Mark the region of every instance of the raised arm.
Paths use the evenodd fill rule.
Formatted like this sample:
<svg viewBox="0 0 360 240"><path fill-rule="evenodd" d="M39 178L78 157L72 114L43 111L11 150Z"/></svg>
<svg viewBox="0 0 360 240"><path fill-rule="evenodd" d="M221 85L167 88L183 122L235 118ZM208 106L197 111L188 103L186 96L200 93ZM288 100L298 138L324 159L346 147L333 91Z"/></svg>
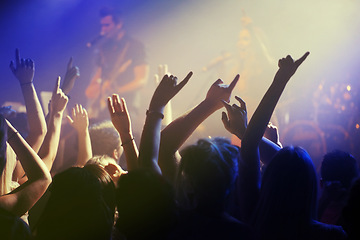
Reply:
<svg viewBox="0 0 360 240"><path fill-rule="evenodd" d="M162 125L163 127L168 125L173 120L172 117L172 108L171 99L167 104L164 109L164 118L162 122ZM162 65L161 63L158 67L158 74L155 74L154 78L156 86L160 83L160 77L166 75L170 75L169 71L168 70L168 65L166 64Z"/></svg>
<svg viewBox="0 0 360 240"><path fill-rule="evenodd" d="M149 66L147 64L143 64L141 65L135 66L133 70L134 76L133 80L127 84L117 89L118 94L133 91L142 87L146 84L147 79L149 70Z"/></svg>
<svg viewBox="0 0 360 240"><path fill-rule="evenodd" d="M231 94L239 79L239 75L238 74L229 85L224 84L221 79L216 80L211 86L207 93L206 98L194 108L180 117L171 122L161 133L161 141L159 157L159 165L163 173L163 176L172 182L174 181L177 167L177 163L174 155L176 152L201 123L208 117L223 106L221 101L223 100L229 103Z"/></svg>
<svg viewBox="0 0 360 240"><path fill-rule="evenodd" d="M15 128L1 116L0 116L2 124L7 123L7 140L9 144L15 152L28 178L27 182L26 182L12 192L6 195L0 196L0 207L20 217L31 208L42 195L44 193L51 181L51 177L49 172L45 165L36 153L26 141L21 136Z"/></svg>
<svg viewBox="0 0 360 240"><path fill-rule="evenodd" d="M60 77L57 77L56 83L51 100L48 118L48 130L42 145L39 151L39 155L43 160L46 165L50 171L56 156L59 143L61 128L63 113L65 109L68 102L68 98L63 92L60 88Z"/></svg>
<svg viewBox="0 0 360 240"><path fill-rule="evenodd" d="M177 82L177 77L170 75L172 76L165 75L156 89L149 104L149 108L146 114L146 118L141 138L139 156L139 163L140 167L144 168L149 169L156 172L161 173L161 171L158 165L158 158L159 154L161 122L164 116L163 113L165 105L179 92L188 81L192 75L191 71L178 85Z"/></svg>
<svg viewBox="0 0 360 240"><path fill-rule="evenodd" d="M68 116L67 117L71 126L77 131L78 139L78 152L76 165L80 166L84 166L89 159L93 157L91 143L88 126L89 128L89 121L86 109L81 106L83 105L77 104L76 105L72 110L72 117Z"/></svg>
<svg viewBox="0 0 360 240"><path fill-rule="evenodd" d="M243 139L247 126L247 113L246 104L240 97L236 96L234 97L239 101L239 105L235 104L231 105L223 100L223 103L226 109L227 113L222 112L222 121L226 130L227 130L232 134L236 136L241 140ZM268 164L274 155L280 150L280 146L271 141L264 137L262 137L259 147L260 151L260 155L261 159L264 164ZM270 136L278 142L278 137L277 128L271 127L271 129L269 124L267 130ZM238 165L241 166L241 164Z"/></svg>
<svg viewBox="0 0 360 240"><path fill-rule="evenodd" d="M265 131L275 107L287 83L300 65L310 53L306 52L299 60L295 61L289 56L280 60L279 61L279 69L276 74L272 83L262 99L259 105L255 111L249 123L242 140L241 154L243 166L243 170L239 174L242 179L240 185L243 190L242 193L245 197L243 209L244 209L243 215L246 221L249 220L254 208L255 208L260 187L260 169L259 146Z"/></svg>
<svg viewBox="0 0 360 240"><path fill-rule="evenodd" d="M138 166L138 149L134 140L134 138L131 125L131 121L129 113L127 109L126 102L124 98L120 99L117 94L113 94L112 97L108 97L108 107L112 122L115 127L119 133L121 140L126 159L127 167L129 171L136 169Z"/></svg>
<svg viewBox="0 0 360 240"><path fill-rule="evenodd" d="M15 59L15 63L11 60L10 68L14 75L18 80L20 84L25 103L29 128L29 133L26 140L33 149L38 152L47 131L45 117L34 86L33 83L35 69L35 65L32 59L24 59L20 58L19 50L16 48Z"/></svg>
<svg viewBox="0 0 360 240"><path fill-rule="evenodd" d="M263 136L272 114L277 103L287 83L291 77L296 71L299 66L306 58L310 54L307 52L299 59L295 62L289 55L285 58L279 59L279 69L276 74L272 83L262 99L259 105L254 113L245 133L242 143L242 155L251 162L254 158L258 159L258 147Z"/></svg>

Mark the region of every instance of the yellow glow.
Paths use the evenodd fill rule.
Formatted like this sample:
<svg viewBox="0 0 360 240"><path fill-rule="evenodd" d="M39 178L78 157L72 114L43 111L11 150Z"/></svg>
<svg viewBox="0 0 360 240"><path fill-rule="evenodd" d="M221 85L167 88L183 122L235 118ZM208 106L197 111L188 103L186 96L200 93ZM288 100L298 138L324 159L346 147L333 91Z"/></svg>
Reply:
<svg viewBox="0 0 360 240"><path fill-rule="evenodd" d="M351 86L349 85L347 85L346 89L347 87L347 91L350 91L351 90Z"/></svg>

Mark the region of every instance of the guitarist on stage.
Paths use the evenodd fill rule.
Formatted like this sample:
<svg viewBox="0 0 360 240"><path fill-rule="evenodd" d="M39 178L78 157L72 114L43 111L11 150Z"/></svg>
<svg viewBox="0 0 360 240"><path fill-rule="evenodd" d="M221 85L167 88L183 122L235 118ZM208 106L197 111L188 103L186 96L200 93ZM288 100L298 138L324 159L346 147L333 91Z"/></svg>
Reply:
<svg viewBox="0 0 360 240"><path fill-rule="evenodd" d="M101 120L109 119L107 107L106 99L114 93L118 94L126 99L127 107L132 114L136 115L140 106L140 95L139 91L146 83L148 75L149 67L145 60L145 50L143 44L135 40L127 35L123 27L123 21L118 14L112 8L102 8L100 11L100 17L101 31L99 37L92 42L87 44L89 48L94 46L96 55L96 64L97 66L95 74L85 92L89 102L87 106L90 118Z"/></svg>

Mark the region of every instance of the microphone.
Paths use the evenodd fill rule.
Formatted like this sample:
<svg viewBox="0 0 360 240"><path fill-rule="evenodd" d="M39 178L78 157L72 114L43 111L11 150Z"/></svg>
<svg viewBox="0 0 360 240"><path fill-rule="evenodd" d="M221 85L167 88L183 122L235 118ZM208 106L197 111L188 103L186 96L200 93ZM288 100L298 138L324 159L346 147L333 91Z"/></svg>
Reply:
<svg viewBox="0 0 360 240"><path fill-rule="evenodd" d="M91 41L86 43L86 45L89 49L90 48L97 44L104 36L103 34L100 34Z"/></svg>

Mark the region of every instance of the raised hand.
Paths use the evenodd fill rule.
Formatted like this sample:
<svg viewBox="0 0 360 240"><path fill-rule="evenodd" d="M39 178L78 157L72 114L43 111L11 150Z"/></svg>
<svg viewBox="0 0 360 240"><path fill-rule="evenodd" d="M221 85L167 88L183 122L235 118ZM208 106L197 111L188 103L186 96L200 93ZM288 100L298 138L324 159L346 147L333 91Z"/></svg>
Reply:
<svg viewBox="0 0 360 240"><path fill-rule="evenodd" d="M246 104L240 97L236 96L234 97L239 101L240 105L236 105L236 104L231 105L228 103L224 101L222 101L227 111L227 115L225 112L222 112L222 121L226 130L235 135L240 139L242 139L244 135L245 131L247 127L247 115Z"/></svg>
<svg viewBox="0 0 360 240"><path fill-rule="evenodd" d="M89 122L88 115L86 109L81 106L83 105L77 104L76 105L72 110L72 117L68 116L67 117L71 126L75 128L77 132L78 138L78 153L76 165L80 166L84 166L89 159L93 156L92 152L91 141L88 128L89 126Z"/></svg>
<svg viewBox="0 0 360 240"><path fill-rule="evenodd" d="M264 136L265 137L269 140L281 147L282 146L279 140L279 135L278 128L270 122L269 123L265 131Z"/></svg>
<svg viewBox="0 0 360 240"><path fill-rule="evenodd" d="M278 63L279 69L276 74L274 80L281 80L287 82L296 71L297 69L307 57L310 53L308 52L306 52L302 57L295 61L294 61L290 55L289 55L285 58L280 59Z"/></svg>
<svg viewBox="0 0 360 240"><path fill-rule="evenodd" d="M211 102L214 108L219 109L223 106L221 102L222 100L229 103L231 94L237 83L239 79L240 75L238 74L229 85L224 84L222 80L220 79L214 82L208 91L206 97L205 101Z"/></svg>
<svg viewBox="0 0 360 240"><path fill-rule="evenodd" d="M134 140L134 135L133 137L132 130L130 116L128 112L125 99L121 97L121 100L117 94L113 94L112 97L108 97L108 107L113 125L119 133L124 151L126 157L126 161L128 170L132 170L138 168L138 150Z"/></svg>
<svg viewBox="0 0 360 240"><path fill-rule="evenodd" d="M54 114L57 113L63 113L63 112L65 109L68 102L68 98L61 89L60 86L60 76L59 76L56 81L56 84L54 89L53 92L50 104L50 113Z"/></svg>
<svg viewBox="0 0 360 240"><path fill-rule="evenodd" d="M67 96L73 87L76 79L80 77L80 72L78 67L77 66L73 66L73 58L71 57L68 63L67 68L62 86L61 87L62 90Z"/></svg>
<svg viewBox="0 0 360 240"><path fill-rule="evenodd" d="M82 132L80 133L86 132L89 126L89 122L88 115L86 109L81 106L83 105L77 104L76 104L74 108L72 110L72 117L68 116L67 117L71 126L75 128L77 132Z"/></svg>
<svg viewBox="0 0 360 240"><path fill-rule="evenodd" d="M15 64L12 60L10 63L10 68L13 73L17 79L18 79L21 85L30 84L33 82L34 75L35 69L35 65L32 59L28 58L29 59L24 59L20 58L19 49L16 49L15 54Z"/></svg>
<svg viewBox="0 0 360 240"><path fill-rule="evenodd" d="M154 111L156 111L160 109L158 108L163 108L168 102L170 100L182 89L189 80L191 77L193 73L189 72L185 78L179 83L177 83L177 77L172 75L171 76L165 75L162 79L155 91L152 98L149 106L149 110Z"/></svg>
<svg viewBox="0 0 360 240"><path fill-rule="evenodd" d="M132 132L130 116L128 112L125 99L123 98L120 99L118 94L113 94L112 97L108 97L108 107L112 123L119 133L120 135L123 133L127 134Z"/></svg>

